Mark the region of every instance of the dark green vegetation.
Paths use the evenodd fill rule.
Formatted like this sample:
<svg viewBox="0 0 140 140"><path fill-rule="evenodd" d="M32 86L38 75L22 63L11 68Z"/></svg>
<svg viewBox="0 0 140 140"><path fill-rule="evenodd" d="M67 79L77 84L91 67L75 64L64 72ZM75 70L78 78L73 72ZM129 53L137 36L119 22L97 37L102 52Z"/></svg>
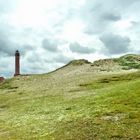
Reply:
<svg viewBox="0 0 140 140"><path fill-rule="evenodd" d="M136 69L140 69L140 55L135 55L130 54L126 55L116 59L107 59L95 61L92 65L93 66L102 66L108 64L106 65L111 65L111 64L120 66L123 67L121 68L125 70Z"/></svg>
<svg viewBox="0 0 140 140"><path fill-rule="evenodd" d="M124 66L124 69L134 69L132 68L136 69L140 69L140 55L128 55L121 57L118 59L118 63L123 66Z"/></svg>
<svg viewBox="0 0 140 140"><path fill-rule="evenodd" d="M140 139L140 71L125 70L112 72L101 71L97 72L92 69L94 68L89 62L81 65L68 65L52 73L39 75L24 76L20 76L6 81L0 85L0 140L18 140L22 139L29 140L100 140L119 140Z"/></svg>
<svg viewBox="0 0 140 140"><path fill-rule="evenodd" d="M67 64L69 65L73 65L74 66L86 64L91 64L89 61L82 59L78 60L74 60Z"/></svg>

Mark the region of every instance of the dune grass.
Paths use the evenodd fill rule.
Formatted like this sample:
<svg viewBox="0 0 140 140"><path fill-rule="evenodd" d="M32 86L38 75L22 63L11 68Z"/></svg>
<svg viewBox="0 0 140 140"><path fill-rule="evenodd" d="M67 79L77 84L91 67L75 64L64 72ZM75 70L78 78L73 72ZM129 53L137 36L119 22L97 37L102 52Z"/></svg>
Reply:
<svg viewBox="0 0 140 140"><path fill-rule="evenodd" d="M17 140L21 139L30 140L94 140L104 139L102 140L117 139L127 140L130 139L140 139L140 72L134 72L136 73L122 74L114 74L104 75L86 80L81 82L78 78L73 78L72 81L65 81L62 77L62 82L58 81L58 83L52 80L53 79L52 75L43 75L24 77L20 77L9 80L7 80L4 84L0 85L0 140ZM76 83L72 84L74 79L75 79ZM76 84L72 89L70 87Z"/></svg>

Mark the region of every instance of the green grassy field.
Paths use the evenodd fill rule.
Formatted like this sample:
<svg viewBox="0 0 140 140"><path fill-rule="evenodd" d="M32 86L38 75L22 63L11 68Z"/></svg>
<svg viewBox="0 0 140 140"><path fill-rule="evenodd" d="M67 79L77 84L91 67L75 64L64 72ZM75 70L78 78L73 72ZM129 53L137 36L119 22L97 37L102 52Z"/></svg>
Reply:
<svg viewBox="0 0 140 140"><path fill-rule="evenodd" d="M133 71L125 72L127 71L115 72L95 72L83 71L83 67L82 65L82 66L66 67L52 73L39 75L21 76L7 80L2 84L0 84L0 140L64 140L111 140L123 140L134 139L132 140L140 139L140 71L133 72ZM85 64L84 67L86 69L91 64ZM77 73L77 68L82 71Z"/></svg>

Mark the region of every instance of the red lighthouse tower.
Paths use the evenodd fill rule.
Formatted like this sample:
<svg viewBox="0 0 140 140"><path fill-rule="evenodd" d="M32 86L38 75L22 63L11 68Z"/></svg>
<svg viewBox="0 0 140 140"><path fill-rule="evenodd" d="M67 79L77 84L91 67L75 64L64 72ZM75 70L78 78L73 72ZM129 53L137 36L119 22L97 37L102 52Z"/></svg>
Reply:
<svg viewBox="0 0 140 140"><path fill-rule="evenodd" d="M20 75L20 54L18 50L15 52L15 72L14 76L16 76Z"/></svg>

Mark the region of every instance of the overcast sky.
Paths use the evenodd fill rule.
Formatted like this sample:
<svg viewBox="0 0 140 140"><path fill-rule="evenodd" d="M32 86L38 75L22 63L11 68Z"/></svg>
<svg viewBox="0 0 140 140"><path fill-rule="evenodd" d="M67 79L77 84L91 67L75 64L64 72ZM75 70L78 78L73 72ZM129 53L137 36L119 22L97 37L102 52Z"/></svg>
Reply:
<svg viewBox="0 0 140 140"><path fill-rule="evenodd" d="M0 76L13 76L14 72L14 54L17 49L21 52L21 73L43 73L51 71L67 63L71 60L76 59L88 59L89 61L93 61L99 59L111 57L117 57L124 54L131 53L140 53L140 0L0 0Z"/></svg>

